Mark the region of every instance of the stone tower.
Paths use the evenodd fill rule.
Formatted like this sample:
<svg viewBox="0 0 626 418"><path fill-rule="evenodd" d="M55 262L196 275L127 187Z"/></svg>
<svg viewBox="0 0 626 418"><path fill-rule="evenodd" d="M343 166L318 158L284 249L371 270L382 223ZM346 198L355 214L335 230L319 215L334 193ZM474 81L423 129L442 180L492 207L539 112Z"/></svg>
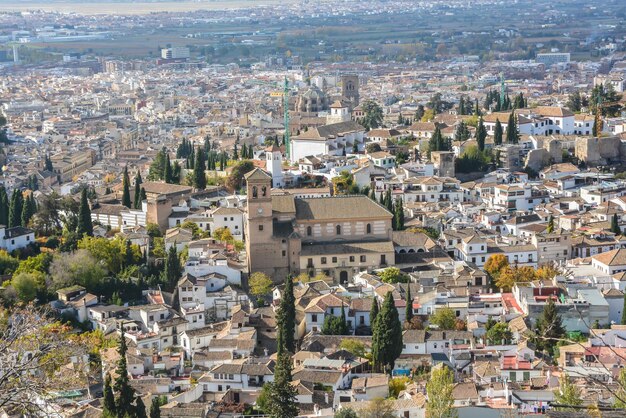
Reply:
<svg viewBox="0 0 626 418"><path fill-rule="evenodd" d="M341 96L341 100L350 104L352 109L357 106L358 106L360 97L359 96L359 77L356 75L341 75L341 85L342 91Z"/></svg>
<svg viewBox="0 0 626 418"><path fill-rule="evenodd" d="M273 236L272 199L271 194L271 186L272 178L268 173L257 168L246 174L247 208L245 219L246 249L249 272L262 272L274 277L277 271L282 271L281 281L288 270L288 257L282 257L282 252L277 250L280 246Z"/></svg>
<svg viewBox="0 0 626 418"><path fill-rule="evenodd" d="M271 147L267 148L265 152L266 156L266 167L267 171L271 174L272 180L272 187L279 188L284 187L284 182L282 168L282 154L279 148L275 144Z"/></svg>

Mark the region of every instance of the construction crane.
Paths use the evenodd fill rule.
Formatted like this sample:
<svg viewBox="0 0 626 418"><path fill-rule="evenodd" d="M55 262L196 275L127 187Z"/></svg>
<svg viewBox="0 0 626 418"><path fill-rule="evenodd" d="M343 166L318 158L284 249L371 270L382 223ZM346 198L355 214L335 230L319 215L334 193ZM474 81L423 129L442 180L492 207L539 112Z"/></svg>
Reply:
<svg viewBox="0 0 626 418"><path fill-rule="evenodd" d="M506 90L504 76L503 72L500 72L500 109L504 108L504 104L506 99Z"/></svg>
<svg viewBox="0 0 626 418"><path fill-rule="evenodd" d="M289 81L285 75L283 85L283 91L274 91L270 93L270 97L278 97L282 96L283 98L284 122L283 120L284 128L284 137L285 151L287 159L289 161L291 151L289 123ZM279 87L279 83L257 80L250 80L249 83L259 85L266 85L275 87Z"/></svg>

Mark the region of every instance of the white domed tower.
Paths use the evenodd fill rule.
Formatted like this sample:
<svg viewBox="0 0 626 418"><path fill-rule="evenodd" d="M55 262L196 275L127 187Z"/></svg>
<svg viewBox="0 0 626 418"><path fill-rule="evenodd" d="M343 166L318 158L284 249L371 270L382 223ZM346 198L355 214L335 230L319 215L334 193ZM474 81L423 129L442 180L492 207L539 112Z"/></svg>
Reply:
<svg viewBox="0 0 626 418"><path fill-rule="evenodd" d="M284 182L282 168L282 154L279 148L275 144L271 147L267 148L265 152L266 156L266 170L271 174L272 178L272 187L278 188L282 188L284 186Z"/></svg>
<svg viewBox="0 0 626 418"><path fill-rule="evenodd" d="M350 121L351 117L348 104L340 100L336 100L331 106L330 109L331 111L329 115L327 115L327 119L326 123L331 124L343 122Z"/></svg>

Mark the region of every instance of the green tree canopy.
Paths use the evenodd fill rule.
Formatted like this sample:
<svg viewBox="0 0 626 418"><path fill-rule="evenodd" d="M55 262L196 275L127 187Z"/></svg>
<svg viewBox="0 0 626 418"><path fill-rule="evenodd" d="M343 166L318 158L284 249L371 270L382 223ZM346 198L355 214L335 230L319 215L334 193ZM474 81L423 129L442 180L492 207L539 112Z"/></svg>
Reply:
<svg viewBox="0 0 626 418"><path fill-rule="evenodd" d="M436 309L434 314L430 316L430 323L438 326L439 329L444 330L454 330L456 327L456 316L454 311L451 308L445 307L443 308Z"/></svg>
<svg viewBox="0 0 626 418"><path fill-rule="evenodd" d="M454 403L454 398L452 394L454 387L454 378L452 372L447 366L441 364L434 367L431 372L430 379L427 381L426 388L427 395L426 416L430 418L452 418L457 416L456 412L453 407Z"/></svg>

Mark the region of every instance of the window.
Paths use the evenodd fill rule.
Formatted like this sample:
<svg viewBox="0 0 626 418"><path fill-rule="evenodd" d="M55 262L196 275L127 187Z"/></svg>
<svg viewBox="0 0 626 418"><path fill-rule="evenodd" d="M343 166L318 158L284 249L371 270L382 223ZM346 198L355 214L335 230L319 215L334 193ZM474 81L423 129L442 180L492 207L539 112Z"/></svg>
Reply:
<svg viewBox="0 0 626 418"><path fill-rule="evenodd" d="M309 267L313 267L313 260L312 258L308 258L307 262L307 266Z"/></svg>
<svg viewBox="0 0 626 418"><path fill-rule="evenodd" d="M282 250L282 256L285 257L286 255L286 251L284 250Z"/></svg>
<svg viewBox="0 0 626 418"><path fill-rule="evenodd" d="M385 256L384 254L380 256L380 263L381 265L385 265L387 264L386 261L386 254Z"/></svg>
<svg viewBox="0 0 626 418"><path fill-rule="evenodd" d="M361 255L360 258L360 262L366 262L366 257L365 255Z"/></svg>
<svg viewBox="0 0 626 418"><path fill-rule="evenodd" d="M263 225L259 225L259 231L263 231Z"/></svg>
<svg viewBox="0 0 626 418"><path fill-rule="evenodd" d="M336 235L341 235L341 227L342 226L338 225L336 227Z"/></svg>
<svg viewBox="0 0 626 418"><path fill-rule="evenodd" d="M152 315L149 316L149 321L154 321L154 316Z"/></svg>
<svg viewBox="0 0 626 418"><path fill-rule="evenodd" d="M372 229L371 224L368 223L366 226L366 232L367 234L371 234L372 233Z"/></svg>
<svg viewBox="0 0 626 418"><path fill-rule="evenodd" d="M337 257L332 257L332 263L337 263Z"/></svg>
<svg viewBox="0 0 626 418"><path fill-rule="evenodd" d="M355 260L355 256L350 256L349 259L350 262L354 262Z"/></svg>
<svg viewBox="0 0 626 418"><path fill-rule="evenodd" d="M311 226L307 226L306 232L307 236L311 236L312 234L312 228Z"/></svg>
<svg viewBox="0 0 626 418"><path fill-rule="evenodd" d="M312 322L317 322L317 314L312 314Z"/></svg>
<svg viewBox="0 0 626 418"><path fill-rule="evenodd" d="M258 196L258 190L256 186L253 186L252 189L252 196L253 198L257 198Z"/></svg>
<svg viewBox="0 0 626 418"><path fill-rule="evenodd" d="M325 257L321 257L321 264L327 264L327 258Z"/></svg>

